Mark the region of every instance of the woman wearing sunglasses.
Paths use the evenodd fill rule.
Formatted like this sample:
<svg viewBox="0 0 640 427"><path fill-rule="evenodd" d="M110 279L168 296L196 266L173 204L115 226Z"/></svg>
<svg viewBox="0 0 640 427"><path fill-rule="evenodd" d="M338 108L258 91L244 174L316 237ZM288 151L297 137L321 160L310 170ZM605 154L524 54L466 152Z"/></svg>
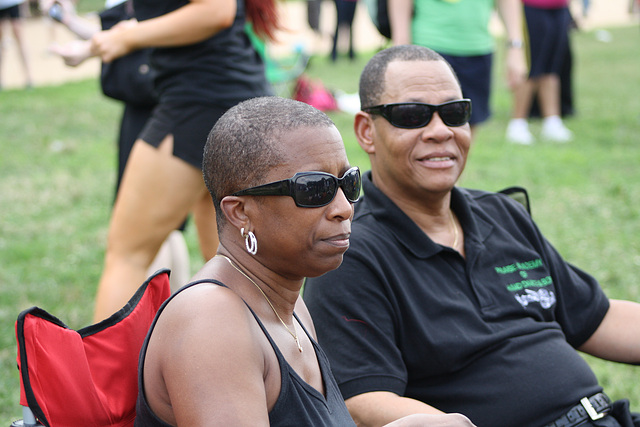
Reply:
<svg viewBox="0 0 640 427"><path fill-rule="evenodd" d="M220 244L217 255L160 309L141 352L140 381L136 426L259 426L263 425L328 426L354 426L333 377L325 355L316 342L314 325L299 294L305 277L318 276L338 267L349 245L354 204L360 197L360 170L349 164L340 134L330 119L323 113L306 104L284 98L266 97L246 101L232 108L220 118L212 130L204 150L203 175L215 205ZM394 425L460 425L461 416L430 417L421 415L396 421ZM440 424L426 424L430 419Z"/></svg>

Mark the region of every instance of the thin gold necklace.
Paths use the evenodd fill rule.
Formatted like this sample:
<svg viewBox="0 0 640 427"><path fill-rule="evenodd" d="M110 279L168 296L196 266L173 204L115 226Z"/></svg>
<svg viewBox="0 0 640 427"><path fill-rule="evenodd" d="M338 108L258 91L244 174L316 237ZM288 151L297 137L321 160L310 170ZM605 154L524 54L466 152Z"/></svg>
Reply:
<svg viewBox="0 0 640 427"><path fill-rule="evenodd" d="M293 332L286 324L280 316L272 303L265 293L258 285L258 284L245 273L228 257L219 253L214 256L223 258L227 260L231 266L251 282L260 292L268 303L271 308L276 316L282 324L287 330L294 339L297 345L299 351L302 353L303 349L300 343L297 333ZM295 323L294 325L294 331L295 329Z"/></svg>
<svg viewBox="0 0 640 427"><path fill-rule="evenodd" d="M453 248L456 249L457 247L459 235L458 227L456 226L452 210L450 210L450 214L451 224L453 228L454 232L454 237Z"/></svg>

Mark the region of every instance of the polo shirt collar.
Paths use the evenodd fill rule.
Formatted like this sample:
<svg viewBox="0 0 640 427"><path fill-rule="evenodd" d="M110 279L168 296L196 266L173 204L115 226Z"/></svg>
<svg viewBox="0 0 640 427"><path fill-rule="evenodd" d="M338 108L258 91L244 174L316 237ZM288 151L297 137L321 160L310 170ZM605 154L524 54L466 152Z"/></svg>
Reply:
<svg viewBox="0 0 640 427"><path fill-rule="evenodd" d="M442 251L451 250L432 241L415 223L412 219L408 216L388 197L373 184L370 171L363 173L363 186L364 196L362 209L372 215L393 234L400 244L410 251L418 258L427 258L433 256ZM463 228L465 235L466 245L471 244L482 245L493 229L492 225L481 217L471 212L473 211L480 212L476 202L467 189L455 187L452 190L451 205ZM364 214L363 210L357 209L355 219Z"/></svg>

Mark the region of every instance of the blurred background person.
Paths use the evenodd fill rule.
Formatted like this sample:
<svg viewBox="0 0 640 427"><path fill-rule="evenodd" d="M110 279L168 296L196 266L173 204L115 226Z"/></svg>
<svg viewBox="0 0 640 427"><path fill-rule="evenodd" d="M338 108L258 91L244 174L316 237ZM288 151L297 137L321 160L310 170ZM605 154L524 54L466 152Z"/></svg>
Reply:
<svg viewBox="0 0 640 427"><path fill-rule="evenodd" d="M138 79L128 79L129 75L138 72L138 70L129 70L121 76L113 75L124 67L138 67L138 63L120 59L117 64L103 64L101 81L104 94L110 97L110 92L104 86L120 85L125 87L118 88L118 92L125 93L129 92L131 97L119 96L115 98L123 103L123 110L120 122L118 137L118 170L115 191L116 197L128 158L134 143L158 102L149 79L148 85L140 85ZM120 22L135 18L132 2L128 0L110 0L105 3L105 8L100 14L100 25L93 21L79 17L74 4L71 0L44 0L40 2L41 10L62 24L80 38L61 45L56 43L50 46L49 50L63 59L67 65L76 67L92 56L90 38L102 29L108 29ZM147 271L147 276L161 268L171 268L171 287L173 291L187 281L191 274L188 249L183 233L186 222L176 230L172 231L164 242ZM135 55L146 55L143 59L148 60L149 50L141 50ZM149 92L139 96L142 90ZM131 83L138 87L128 87ZM110 72L104 67L111 67ZM133 80L130 84L128 80Z"/></svg>
<svg viewBox="0 0 640 427"><path fill-rule="evenodd" d="M206 260L214 257L218 244L213 205L204 183L201 170L203 148L209 132L219 117L229 108L246 99L273 93L266 79L264 65L245 31L245 23L249 21L257 35L266 39L272 39L278 26L276 9L274 0L135 0L133 4L138 21L132 20L92 36L92 52L108 63L139 49L152 48L151 61L157 74L154 81L159 102L132 149L114 207L110 225L103 273L99 283L94 316L95 322L105 318L124 304L144 280L147 269L165 238L181 223L189 212L193 212L201 250Z"/></svg>
<svg viewBox="0 0 640 427"><path fill-rule="evenodd" d="M527 68L523 48L522 33L522 7L519 0L465 0L453 1L431 0L394 0L393 5L388 12L391 25L391 37L394 45L414 44L431 48L443 56L452 66L460 82L464 97L472 100L473 106L470 122L472 135L478 125L490 117L490 100L493 54L495 47L494 39L489 29L490 19L495 6L503 24L507 39L506 67L507 85L512 89L518 86L526 77Z"/></svg>
<svg viewBox="0 0 640 427"><path fill-rule="evenodd" d="M526 145L531 144L536 140L529 130L528 118L533 98L537 96L542 122L541 138L556 142L569 142L573 137L573 133L563 124L561 106L561 75L567 57L570 53L569 32L572 20L568 5L568 0L523 0L526 23L525 33L529 49L530 69L528 78L514 89L513 115L506 129L506 137L509 142Z"/></svg>
<svg viewBox="0 0 640 427"><path fill-rule="evenodd" d="M332 61L336 61L338 54L338 39L346 40L349 58L354 60L355 54L353 44L353 37L354 33L353 24L357 4L357 0L336 0L334 1L336 8L336 26L333 41L331 56ZM346 43L340 43L344 45Z"/></svg>
<svg viewBox="0 0 640 427"><path fill-rule="evenodd" d="M8 21L11 28L16 47L17 47L20 60L22 64L24 75L26 88L31 88L33 84L32 74L24 40L23 35L21 7L25 0L0 0L0 91L2 88L2 66L3 52L7 43L7 39L3 37L3 28L5 21Z"/></svg>

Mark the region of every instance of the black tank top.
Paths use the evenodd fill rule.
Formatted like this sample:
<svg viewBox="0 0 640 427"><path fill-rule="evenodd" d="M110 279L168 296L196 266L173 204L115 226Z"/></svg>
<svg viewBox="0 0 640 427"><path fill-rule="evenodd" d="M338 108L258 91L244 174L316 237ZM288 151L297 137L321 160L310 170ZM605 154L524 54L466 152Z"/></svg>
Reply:
<svg viewBox="0 0 640 427"><path fill-rule="evenodd" d="M184 102L230 108L240 102L253 97L272 95L273 91L266 78L264 63L250 41L245 28L245 5L243 0L236 0L236 16L231 26L200 42L182 46L155 48L151 50L151 64L156 71L155 87L161 103L174 102ZM141 21L164 15L188 4L190 0L134 0L134 6L137 19Z"/></svg>
<svg viewBox="0 0 640 427"><path fill-rule="evenodd" d="M311 337L303 326L302 327L312 343L317 356L325 387L326 397L303 380L288 363L260 320L251 308L247 305L262 330L269 341L277 357L281 373L281 391L276 403L269 414L270 425L298 427L306 426L315 427L327 427L356 426L349 414L331 371L327 357L320 347ZM138 379L139 392L136 407L136 414L135 427L172 427L156 416L149 407L144 393L143 380L143 368L148 342L159 317L166 306L176 294L192 286L202 283L211 283L227 287L219 281L204 279L188 284L173 295L161 306L143 344L139 360ZM302 324L294 312L298 323Z"/></svg>

